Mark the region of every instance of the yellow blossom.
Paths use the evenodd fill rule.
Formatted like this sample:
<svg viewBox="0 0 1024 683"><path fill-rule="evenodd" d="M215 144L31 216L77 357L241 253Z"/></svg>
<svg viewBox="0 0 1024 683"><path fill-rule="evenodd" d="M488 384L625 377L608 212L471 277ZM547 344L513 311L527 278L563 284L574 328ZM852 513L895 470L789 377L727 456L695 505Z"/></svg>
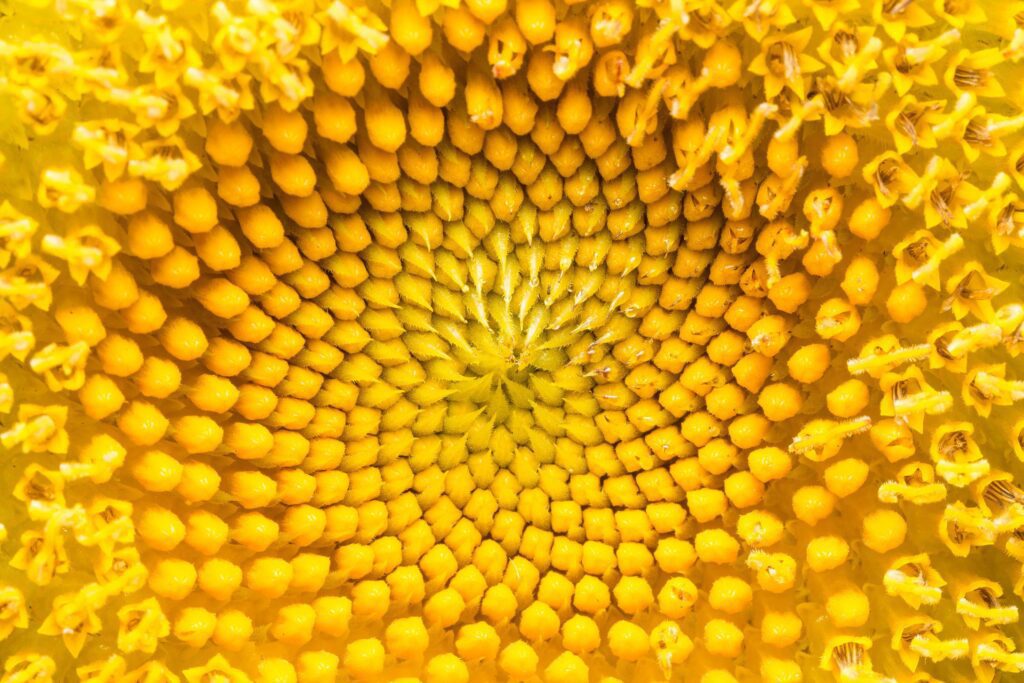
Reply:
<svg viewBox="0 0 1024 683"><path fill-rule="evenodd" d="M808 27L789 34L772 37L762 43L762 53L752 61L749 67L751 71L764 77L765 95L768 99L775 98L785 87L791 89L796 96L801 99L805 96L806 86L805 76L825 68L823 64L809 55L806 50L814 30Z"/></svg>
<svg viewBox="0 0 1024 683"><path fill-rule="evenodd" d="M30 217L23 214L16 210L7 200L0 204L0 236L3 246L0 250L0 265L5 266L9 263L12 257L20 259L28 256L31 250L31 241L38 227L38 223Z"/></svg>
<svg viewBox="0 0 1024 683"><path fill-rule="evenodd" d="M90 169L102 164L106 178L112 180L121 176L136 148L134 140L140 129L136 126L116 120L97 120L76 124L72 139L83 151L83 162L86 168Z"/></svg>
<svg viewBox="0 0 1024 683"><path fill-rule="evenodd" d="M24 572L27 578L35 584L44 586L49 584L57 574L65 574L70 569L62 535L63 530L58 527L49 527L42 532L26 531L20 537L21 546L11 559L11 566Z"/></svg>
<svg viewBox="0 0 1024 683"><path fill-rule="evenodd" d="M1024 237L1024 123L1015 86L1024 49L1024 4L957 0L389 0L279 0L128 3L123 0L23 1L3 18L0 147L0 437L6 457L0 487L11 500L0 520L8 563L0 588L1 683L76 680L117 683L374 681L587 683L591 681L995 681L1024 673L1019 614L1024 588L1024 417L1024 307L1018 263Z"/></svg>
<svg viewBox="0 0 1024 683"><path fill-rule="evenodd" d="M118 636L118 646L123 652L130 653L140 651L152 654L154 652L160 639L167 636L170 631L170 625L155 598L149 598L141 602L127 605L118 610L118 616L120 623L120 630Z"/></svg>
<svg viewBox="0 0 1024 683"><path fill-rule="evenodd" d="M0 640L4 640L16 629L26 628L29 623L27 608L24 597L20 590L13 586L7 585L0 588Z"/></svg>
<svg viewBox="0 0 1024 683"><path fill-rule="evenodd" d="M38 405L23 403L18 407L17 422L0 435L0 440L7 449L19 444L24 452L41 452L66 453L69 443L69 437L65 429L68 416L67 406Z"/></svg>
<svg viewBox="0 0 1024 683"><path fill-rule="evenodd" d="M231 666L223 656L217 655L209 660L205 665L184 670L184 679L190 683L212 683L216 681L224 681L228 683L245 683L251 680L247 675Z"/></svg>
<svg viewBox="0 0 1024 683"><path fill-rule="evenodd" d="M123 657L115 654L111 656L77 668L76 673L80 680L92 683L111 683L117 680L122 680L126 673L126 663Z"/></svg>
<svg viewBox="0 0 1024 683"><path fill-rule="evenodd" d="M84 204L91 203L95 196L95 189L90 185L85 184L81 176L74 169L64 168L47 168L43 173L40 180L37 198L38 204L44 208L54 207L66 213L73 213Z"/></svg>
<svg viewBox="0 0 1024 683"><path fill-rule="evenodd" d="M57 669L56 663L52 657L32 652L16 654L7 657L4 662L4 675L0 679L6 683L25 683L29 681L52 681Z"/></svg>
<svg viewBox="0 0 1024 683"><path fill-rule="evenodd" d="M95 611L104 605L107 597L101 586L97 584L89 584L78 592L59 595L53 600L53 608L40 627L39 632L44 635L60 635L65 645L73 656L77 656L83 647L88 636L100 633L102 629L102 623Z"/></svg>
<svg viewBox="0 0 1024 683"><path fill-rule="evenodd" d="M112 268L112 258L120 249L119 243L96 225L87 225L69 231L64 237L51 234L44 237L41 247L44 252L65 261L72 279L80 285L84 283L87 277L91 274L102 280L106 279Z"/></svg>

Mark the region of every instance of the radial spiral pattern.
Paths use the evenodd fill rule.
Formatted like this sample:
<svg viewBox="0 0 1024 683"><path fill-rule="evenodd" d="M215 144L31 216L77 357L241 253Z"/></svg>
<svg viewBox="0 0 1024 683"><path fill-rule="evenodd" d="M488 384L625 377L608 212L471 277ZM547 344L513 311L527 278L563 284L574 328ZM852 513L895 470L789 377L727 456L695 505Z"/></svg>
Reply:
<svg viewBox="0 0 1024 683"><path fill-rule="evenodd" d="M0 16L0 491L10 497L0 513L0 683L86 680L91 683L596 682L991 681L1024 673L1019 606L1024 590L1024 491L1015 484L1024 460L1024 312L1020 249L1024 246L1024 3L974 0L226 0L222 1L10 0Z"/></svg>

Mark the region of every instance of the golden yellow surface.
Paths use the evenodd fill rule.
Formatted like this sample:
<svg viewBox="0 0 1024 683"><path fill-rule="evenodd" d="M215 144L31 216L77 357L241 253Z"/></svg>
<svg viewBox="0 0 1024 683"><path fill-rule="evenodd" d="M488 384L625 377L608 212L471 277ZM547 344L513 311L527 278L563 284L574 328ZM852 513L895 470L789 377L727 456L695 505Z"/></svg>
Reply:
<svg viewBox="0 0 1024 683"><path fill-rule="evenodd" d="M1019 607L1024 591L1024 492L1014 484L1024 459L1024 315L1021 249L1024 245L1024 2L977 0L390 0L257 0L241 1L11 0L0 7L0 596L0 682L263 683L531 681L535 683L913 681L1009 681L1024 673Z"/></svg>

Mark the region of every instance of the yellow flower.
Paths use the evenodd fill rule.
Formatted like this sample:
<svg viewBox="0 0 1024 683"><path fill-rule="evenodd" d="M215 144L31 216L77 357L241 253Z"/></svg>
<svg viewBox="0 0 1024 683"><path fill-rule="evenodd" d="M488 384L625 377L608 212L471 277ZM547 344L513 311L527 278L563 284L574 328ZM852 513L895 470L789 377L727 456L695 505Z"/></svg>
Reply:
<svg viewBox="0 0 1024 683"><path fill-rule="evenodd" d="M126 449L116 440L106 434L97 434L82 449L79 453L80 463L65 463L65 468L77 473L79 464L85 471L83 476L88 476L96 483L104 483L110 479L114 471L123 464L126 454Z"/></svg>
<svg viewBox="0 0 1024 683"><path fill-rule="evenodd" d="M67 101L55 90L49 86L35 87L12 84L4 86L3 90L10 94L17 106L19 117L24 124L30 126L36 135L47 135L55 131L67 109Z"/></svg>
<svg viewBox="0 0 1024 683"><path fill-rule="evenodd" d="M69 443L69 437L65 429L69 411L66 406L38 405L23 403L18 408L18 421L0 435L0 440L6 448L10 448L19 445L24 453L37 452L66 453Z"/></svg>
<svg viewBox="0 0 1024 683"><path fill-rule="evenodd" d="M879 24L893 40L900 41L908 29L918 29L929 25L935 21L921 5L917 0L874 0L872 4L872 19Z"/></svg>
<svg viewBox="0 0 1024 683"><path fill-rule="evenodd" d="M75 86L78 90L93 93L100 101L116 101L123 96L125 86L129 83L124 62L124 55L120 47L116 45L104 45L98 48L84 51L78 54L75 73L79 81Z"/></svg>
<svg viewBox="0 0 1024 683"><path fill-rule="evenodd" d="M127 666L125 659L121 656L116 654L77 668L76 673L82 682L95 683L112 683L116 681L124 680Z"/></svg>
<svg viewBox="0 0 1024 683"><path fill-rule="evenodd" d="M725 8L719 3L713 0L698 0L693 3L651 0L650 4L665 23L671 22L680 37L706 49L713 45L717 39L727 33L733 22ZM682 5L681 12L676 11Z"/></svg>
<svg viewBox="0 0 1024 683"><path fill-rule="evenodd" d="M995 296L1005 290L1010 284L993 277L977 262L967 262L946 280L946 291L950 296L944 306L951 308L956 318L961 319L968 313L972 313L979 321L988 322L993 320L994 310L991 301Z"/></svg>
<svg viewBox="0 0 1024 683"><path fill-rule="evenodd" d="M991 72L991 68L1002 61L1003 57L999 51L993 48L974 52L967 50L960 50L950 59L949 64L944 74L944 81L951 91L958 94L963 93L970 93L980 97L991 98L1002 97L1005 93L1003 87Z"/></svg>
<svg viewBox="0 0 1024 683"><path fill-rule="evenodd" d="M0 641L4 640L16 629L26 628L29 623L27 608L24 596L20 590L13 586L5 585L0 588Z"/></svg>
<svg viewBox="0 0 1024 683"><path fill-rule="evenodd" d="M991 239L995 253L1000 254L1007 250L1011 245L1020 245L1024 234L1024 212L1024 205L1016 194L1012 193L1005 196L1006 203L1001 206L997 204L990 208L986 223L991 233Z"/></svg>
<svg viewBox="0 0 1024 683"><path fill-rule="evenodd" d="M827 30L831 30L838 19L860 8L862 4L857 0L803 0L811 9L823 29Z"/></svg>
<svg viewBox="0 0 1024 683"><path fill-rule="evenodd" d="M162 86L156 84L140 86L123 93L118 99L135 114L137 123L141 128L154 128L161 136L168 137L177 132L182 121L195 113L195 106L179 86L177 80Z"/></svg>
<svg viewBox="0 0 1024 683"><path fill-rule="evenodd" d="M230 75L213 70L205 70L193 68L187 71L184 77L186 83L198 90L199 110L204 114L215 112L225 122L235 121L244 111L252 110L256 102L251 90L251 77L247 74L242 73Z"/></svg>
<svg viewBox="0 0 1024 683"><path fill-rule="evenodd" d="M57 574L66 574L69 570L69 564L62 535L63 530L57 526L48 526L43 532L27 531L20 536L21 546L12 558L10 563L12 567L22 570L30 581L38 585L44 586L49 584Z"/></svg>
<svg viewBox="0 0 1024 683"><path fill-rule="evenodd" d="M131 544L135 538L135 530L132 521L132 514L133 506L129 503L120 499L104 498L96 498L90 504L87 510L88 530L79 530L79 540L83 545L97 546L103 549L111 550L118 544Z"/></svg>
<svg viewBox="0 0 1024 683"><path fill-rule="evenodd" d="M313 82L309 75L310 64L303 60L283 61L274 53L268 51L262 54L259 64L263 77L260 82L260 94L262 100L269 103L279 101L286 110L293 110L313 94Z"/></svg>
<svg viewBox="0 0 1024 683"><path fill-rule="evenodd" d="M42 375L51 391L70 390L80 389L85 384L85 368L91 351L85 342L80 341L68 346L51 344L35 352L29 362L30 368L35 372Z"/></svg>
<svg viewBox="0 0 1024 683"><path fill-rule="evenodd" d="M926 285L936 290L940 289L941 280L939 267L943 260L963 248L963 239L957 234L952 235L945 242L941 241L929 230L918 230L894 246L893 254L897 259L895 266L895 276L899 284L911 281Z"/></svg>
<svg viewBox="0 0 1024 683"><path fill-rule="evenodd" d="M149 598L141 602L126 605L118 610L118 618L120 622L120 629L118 635L118 646L124 653L143 652L151 654L155 651L160 639L166 637L170 631L170 625L159 604L154 598Z"/></svg>
<svg viewBox="0 0 1024 683"><path fill-rule="evenodd" d="M166 189L171 190L179 188L201 165L199 159L185 144L179 137L173 137L165 140L155 140L142 143L139 158L130 160L128 168L131 175L156 182Z"/></svg>
<svg viewBox="0 0 1024 683"><path fill-rule="evenodd" d="M181 679L175 674L164 664L158 661L148 661L137 668L129 672L123 680L133 683L178 683Z"/></svg>
<svg viewBox="0 0 1024 683"><path fill-rule="evenodd" d="M915 366L900 373L888 373L881 378L880 385L883 395L879 412L884 416L898 418L916 431L923 431L924 415L934 415L946 413L952 404L952 398L948 391L934 389L924 379L921 369Z"/></svg>
<svg viewBox="0 0 1024 683"><path fill-rule="evenodd" d="M64 505L64 498L63 494L64 484L63 479L58 472L48 471L38 465L33 464L26 468L21 479L16 485L12 493L15 499L24 502L28 505L37 504L44 506L54 505L60 507Z"/></svg>
<svg viewBox="0 0 1024 683"><path fill-rule="evenodd" d="M919 102L913 95L905 95L899 102L886 116L885 121L891 133L899 154L905 154L917 147L924 149L934 149L937 144L933 130L933 125L942 118L941 113L945 108L947 102L936 100Z"/></svg>
<svg viewBox="0 0 1024 683"><path fill-rule="evenodd" d="M922 194L919 184L920 176L906 163L901 155L894 152L885 152L865 164L863 170L863 176L865 180L873 189L877 200L884 206L892 206L904 196L916 190Z"/></svg>
<svg viewBox="0 0 1024 683"><path fill-rule="evenodd" d="M80 123L76 124L72 139L83 151L83 162L86 169L92 169L102 164L106 178L112 180L119 178L126 168L129 160L137 153L134 139L141 129L137 126L120 121L107 119Z"/></svg>
<svg viewBox="0 0 1024 683"><path fill-rule="evenodd" d="M32 239L38 227L38 223L30 217L23 214L13 207L7 200L0 204L0 238L2 245L0 249L0 266L6 267L10 262L11 258L21 259L27 257L31 251L31 246Z"/></svg>
<svg viewBox="0 0 1024 683"><path fill-rule="evenodd" d="M75 169L67 168L49 168L44 170L42 176L39 180L39 188L36 200L43 209L55 208L66 213L75 213L82 205L91 203L96 198L96 189L82 180L82 176Z"/></svg>
<svg viewBox="0 0 1024 683"><path fill-rule="evenodd" d="M907 206L915 206L920 198L927 197L924 201L924 212L925 224L929 229L940 225L947 228L966 229L967 225L964 207L980 196L978 189L965 180L964 174L954 167L947 158L933 157L919 178L917 187L902 199Z"/></svg>
<svg viewBox="0 0 1024 683"><path fill-rule="evenodd" d="M835 135L847 128L856 129L867 129L880 118L875 102L882 98L889 87L889 79L879 78L871 82L859 82L851 86L847 86L830 76L814 78L814 87L823 103L823 118L825 122L825 130L828 135Z"/></svg>
<svg viewBox="0 0 1024 683"><path fill-rule="evenodd" d="M73 656L77 657L89 636L99 634L102 629L102 623L96 611L104 605L107 599L106 593L99 584L89 584L77 592L59 595L54 599L52 611L44 620L39 629L41 635L60 635L65 645Z"/></svg>
<svg viewBox="0 0 1024 683"><path fill-rule="evenodd" d="M0 372L0 413L9 413L13 408L15 400L14 390L8 377Z"/></svg>
<svg viewBox="0 0 1024 683"><path fill-rule="evenodd" d="M956 28L962 29L971 24L979 24L985 22L987 18L986 12L982 4L974 0L952 3L935 0L933 7L936 16Z"/></svg>
<svg viewBox="0 0 1024 683"><path fill-rule="evenodd" d="M871 639L860 637L837 636L830 639L826 645L821 662L821 668L836 673L840 679L855 680L870 680L879 678L873 670L870 659L865 654L872 645Z"/></svg>
<svg viewBox="0 0 1024 683"><path fill-rule="evenodd" d="M72 279L81 286L90 274L101 280L106 280L112 268L112 257L120 251L120 246L116 240L108 235L96 225L86 225L69 231L64 237L52 234L46 235L43 239L41 246L43 252L65 261Z"/></svg>
<svg viewBox="0 0 1024 683"><path fill-rule="evenodd" d="M761 42L772 29L783 29L791 25L796 19L792 10L787 3L771 1L767 2L748 2L741 0L729 7L729 15L736 21L741 22L745 31L753 38Z"/></svg>
<svg viewBox="0 0 1024 683"><path fill-rule="evenodd" d="M942 623L923 615L915 615L901 620L898 626L893 629L895 634L891 646L899 652L901 659L908 668L916 670L923 656L932 661L940 661L965 657L970 652L967 638L942 640L938 635L943 629Z"/></svg>
<svg viewBox="0 0 1024 683"><path fill-rule="evenodd" d="M907 94L913 86L933 86L939 81L933 65L946 55L948 48L960 39L959 31L951 30L925 41L916 34L907 34L898 43L883 50L884 59L888 65L895 89L901 96Z"/></svg>
<svg viewBox="0 0 1024 683"><path fill-rule="evenodd" d="M1006 368L1005 364L975 366L966 374L963 383L963 397L965 402L983 416L988 416L993 405L1010 405L1024 397L1021 383L1005 379Z"/></svg>
<svg viewBox="0 0 1024 683"><path fill-rule="evenodd" d="M235 75L243 71L248 63L252 62L261 45L260 23L254 15L234 15L224 3L216 3L211 10L211 14L220 25L211 42L211 46L220 64L227 74Z"/></svg>
<svg viewBox="0 0 1024 683"><path fill-rule="evenodd" d="M139 553L135 548L129 547L117 548L113 551L105 550L101 546L99 554L94 563L95 576L107 587L125 594L133 593L145 587L148 573Z"/></svg>
<svg viewBox="0 0 1024 683"><path fill-rule="evenodd" d="M937 327L928 336L935 349L930 357L930 367L944 367L959 373L966 371L967 356L972 352L999 345L1003 340L1002 332L997 326L990 323L982 323L967 327L958 322L950 322Z"/></svg>
<svg viewBox="0 0 1024 683"><path fill-rule="evenodd" d="M140 10L134 17L136 23L145 29L142 33L145 48L138 62L138 68L143 73L153 73L155 85L159 88L166 88L177 81L186 70L200 66L201 62L199 55L192 45L192 33L184 27L175 28L169 25L166 16L154 17Z"/></svg>
<svg viewBox="0 0 1024 683"><path fill-rule="evenodd" d="M11 66L10 78L15 82L31 87L46 87L54 76L59 77L72 73L75 63L73 55L60 46L52 43L30 40L18 43L0 42L0 54Z"/></svg>
<svg viewBox="0 0 1024 683"><path fill-rule="evenodd" d="M367 7L337 1L331 3L323 14L325 19L320 46L323 53L327 54L337 49L343 62L348 61L360 50L374 54L388 42L385 23Z"/></svg>
<svg viewBox="0 0 1024 683"><path fill-rule="evenodd" d="M59 271L47 262L33 255L15 260L11 266L0 272L0 293L18 310L33 306L41 310L49 310L54 295L49 285L57 278Z"/></svg>
<svg viewBox="0 0 1024 683"><path fill-rule="evenodd" d="M760 55L754 58L748 67L751 72L763 76L765 97L770 100L776 96L788 87L798 98L805 98L807 84L804 77L825 68L821 62L807 54L807 49L813 34L811 26L788 34L772 36L763 41Z"/></svg>
<svg viewBox="0 0 1024 683"><path fill-rule="evenodd" d="M82 22L82 31L87 35L95 36L96 40L101 43L108 44L115 43L131 22L131 8L121 0L69 0L69 7L73 8Z"/></svg>
<svg viewBox="0 0 1024 683"><path fill-rule="evenodd" d="M997 671L1012 673L1019 673L1024 672L1024 652L1015 652L1015 646L1010 639L997 632L982 635L972 652L971 661L977 680L987 683L993 680Z"/></svg>
<svg viewBox="0 0 1024 683"><path fill-rule="evenodd" d="M509 21L496 27L489 40L488 59L494 77L500 79L511 77L522 67L528 45L514 22Z"/></svg>
<svg viewBox="0 0 1024 683"><path fill-rule="evenodd" d="M1024 417L1024 305L1016 250L1024 246L1024 121L1015 89L1024 42L1022 3L969 0L514 0L256 0L247 3L24 0L5 17L0 56L0 366L0 491L10 498L0 525L10 564L0 588L1 683L76 680L135 683L384 681L585 683L589 681L990 681L1024 673L1018 613L1024 592Z"/></svg>
<svg viewBox="0 0 1024 683"><path fill-rule="evenodd" d="M827 37L817 46L817 53L826 64L831 67L835 76L847 83L853 74L860 74L878 67L876 58L882 47L882 42L874 36L875 28L870 26L855 27L842 22L832 26Z"/></svg>
<svg viewBox="0 0 1024 683"><path fill-rule="evenodd" d="M205 665L184 670L185 680L189 683L217 683L221 681L228 683L247 683L252 680L241 671L231 666L227 659L220 654L210 659Z"/></svg>
<svg viewBox="0 0 1024 683"><path fill-rule="evenodd" d="M319 42L321 34L321 25L312 18L317 8L316 3L311 0L287 0L275 8L277 14L272 21L265 22L264 31L266 42L273 45L278 55L286 61L297 57L302 48L315 45Z"/></svg>
<svg viewBox="0 0 1024 683"><path fill-rule="evenodd" d="M13 654L4 660L4 674L0 679L4 683L26 683L30 681L52 681L57 671L57 665L52 657L36 653Z"/></svg>

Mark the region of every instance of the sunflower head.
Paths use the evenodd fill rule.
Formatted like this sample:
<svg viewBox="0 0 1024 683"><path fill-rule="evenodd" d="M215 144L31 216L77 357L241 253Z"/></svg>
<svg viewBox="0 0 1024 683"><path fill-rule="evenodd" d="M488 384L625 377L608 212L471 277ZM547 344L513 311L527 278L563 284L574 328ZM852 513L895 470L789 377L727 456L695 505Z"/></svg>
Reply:
<svg viewBox="0 0 1024 683"><path fill-rule="evenodd" d="M1017 601L1024 595L1024 492L1014 481L1024 455L1024 369L1017 360L1024 338L1017 251L1024 243L1024 162L1017 65L1024 53L1024 6L961 0L644 1L604 0L285 0L211 3L19 2L4 17L0 53L0 442L8 458L0 482L12 499L0 517L0 683L59 680L236 683L544 681L983 681L1024 672Z"/></svg>

